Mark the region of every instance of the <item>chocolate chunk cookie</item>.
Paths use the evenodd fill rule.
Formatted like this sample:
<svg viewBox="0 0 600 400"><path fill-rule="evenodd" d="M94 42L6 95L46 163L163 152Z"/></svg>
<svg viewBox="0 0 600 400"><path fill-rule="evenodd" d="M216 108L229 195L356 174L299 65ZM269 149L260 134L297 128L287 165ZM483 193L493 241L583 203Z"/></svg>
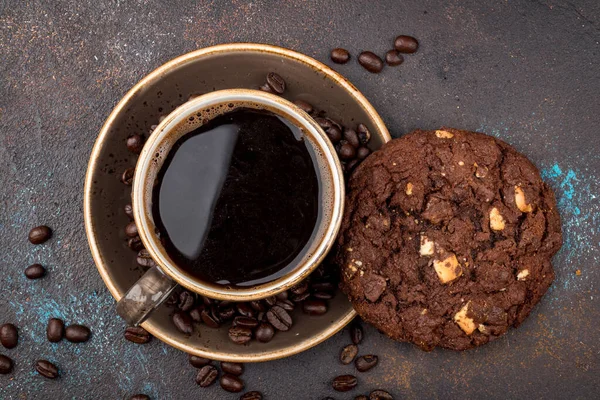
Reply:
<svg viewBox="0 0 600 400"><path fill-rule="evenodd" d="M390 142L363 162L350 179L345 213L336 258L342 272L342 286L362 318L395 340L412 342L427 351L437 346L457 350L463 350L489 342L504 334L510 326L519 326L555 279L550 259L562 245L561 226L553 192L542 180L536 167L522 155L504 142L483 134L445 128L435 131L416 131Z"/></svg>

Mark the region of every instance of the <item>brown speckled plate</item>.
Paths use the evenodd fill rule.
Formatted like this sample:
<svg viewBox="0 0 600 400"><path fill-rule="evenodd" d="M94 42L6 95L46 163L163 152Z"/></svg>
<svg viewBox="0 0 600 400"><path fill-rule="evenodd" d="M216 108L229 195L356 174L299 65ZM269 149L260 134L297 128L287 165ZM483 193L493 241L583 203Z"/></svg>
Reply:
<svg viewBox="0 0 600 400"><path fill-rule="evenodd" d="M195 51L172 60L149 74L128 92L108 117L93 148L86 177L84 204L85 225L91 250L100 275L116 300L144 273L136 264L135 254L127 247L123 230L128 221L122 207L129 202L130 190L119 181L122 170L135 165L136 158L127 151L125 144L126 137L133 133L148 133L151 125L156 124L159 115L168 113L187 100L189 96L227 88L256 88L265 81L266 73L273 71L281 75L287 82L286 98L308 101L345 125L355 125L359 122L365 123L373 134L370 145L374 151L391 138L381 118L360 92L343 77L325 65L307 56L282 48L267 45L242 43L216 46ZM323 316L308 316L296 310L294 317L294 324L290 332L278 333L268 345L254 341L247 345L236 345L227 338L227 326L213 330L201 324L190 338L176 330L170 321L169 308L162 306L142 326L159 339L186 352L212 359L244 362L263 361L285 357L301 352L323 341L341 329L354 318L355 313L345 295L339 294L330 302L328 313Z"/></svg>

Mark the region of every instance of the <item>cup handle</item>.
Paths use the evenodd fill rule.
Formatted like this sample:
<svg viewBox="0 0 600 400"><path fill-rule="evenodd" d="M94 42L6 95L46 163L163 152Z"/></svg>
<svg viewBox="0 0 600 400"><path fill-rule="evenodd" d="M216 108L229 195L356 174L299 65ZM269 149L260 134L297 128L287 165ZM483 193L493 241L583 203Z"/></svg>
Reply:
<svg viewBox="0 0 600 400"><path fill-rule="evenodd" d="M127 292L119 301L116 308L118 315L124 319L130 326L136 326L144 322L149 315L161 304L166 300L178 284L162 272L158 267L154 266L145 273Z"/></svg>

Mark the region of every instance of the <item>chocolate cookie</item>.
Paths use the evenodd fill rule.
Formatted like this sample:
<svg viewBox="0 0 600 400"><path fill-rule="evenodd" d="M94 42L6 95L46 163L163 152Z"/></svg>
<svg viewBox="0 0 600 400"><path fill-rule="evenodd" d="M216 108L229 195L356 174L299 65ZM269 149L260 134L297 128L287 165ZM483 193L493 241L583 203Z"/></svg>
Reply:
<svg viewBox="0 0 600 400"><path fill-rule="evenodd" d="M522 155L504 142L483 134L444 128L436 131L416 131L390 142L363 162L350 178L345 212L336 259L342 271L342 286L361 317L395 340L412 342L426 351L438 346L456 350L463 350L486 343L504 334L510 326L519 326L553 282L554 274L550 259L562 245L561 226L553 192L542 180L536 167Z"/></svg>

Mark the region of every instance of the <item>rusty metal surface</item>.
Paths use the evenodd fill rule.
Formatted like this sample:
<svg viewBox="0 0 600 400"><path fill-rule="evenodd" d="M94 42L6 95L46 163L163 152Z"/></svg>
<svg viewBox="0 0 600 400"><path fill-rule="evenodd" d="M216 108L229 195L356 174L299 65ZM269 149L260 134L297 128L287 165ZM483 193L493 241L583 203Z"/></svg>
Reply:
<svg viewBox="0 0 600 400"><path fill-rule="evenodd" d="M344 400L377 387L387 388L399 398L595 398L600 390L600 181L599 132L600 4L595 0L571 2L555 0L519 1L295 1L210 2L168 1L0 1L0 322L15 322L20 330L20 345L13 350L0 349L16 361L14 374L0 377L0 399L74 398L83 399L122 398L141 391L156 399L212 398L236 399L215 387L204 391L193 383L194 373L184 354L156 341L140 347L122 340L123 325L114 313L114 303L93 265L84 234L81 205L86 162L99 128L120 97L144 75L171 58L197 48L232 41L266 42L292 48L326 62L331 47L344 46L354 54L361 50L386 51L397 33L414 34L421 42L421 50L399 67L386 69L381 75L370 75L354 63L335 68L349 78L374 104L396 137L415 128L433 129L443 125L486 132L506 140L536 163L557 194L566 242L554 260L557 281L521 328L480 349L459 353L441 350L425 353L410 345L391 342L371 329L360 353L377 353L382 359L377 369L359 375L360 387L343 395L335 395L328 384L333 376L354 371L337 363L338 350L349 341L345 331L311 350L288 359L248 366L244 376L248 389L262 390L268 399L320 399L328 395ZM44 323L54 316L91 326L94 338L87 344L47 343ZM44 246L31 246L25 238L30 227L44 222L55 229L55 237ZM31 366L38 357L56 361L63 374L56 382L42 379ZM33 261L48 265L49 276L37 282L26 281L21 271Z"/></svg>

